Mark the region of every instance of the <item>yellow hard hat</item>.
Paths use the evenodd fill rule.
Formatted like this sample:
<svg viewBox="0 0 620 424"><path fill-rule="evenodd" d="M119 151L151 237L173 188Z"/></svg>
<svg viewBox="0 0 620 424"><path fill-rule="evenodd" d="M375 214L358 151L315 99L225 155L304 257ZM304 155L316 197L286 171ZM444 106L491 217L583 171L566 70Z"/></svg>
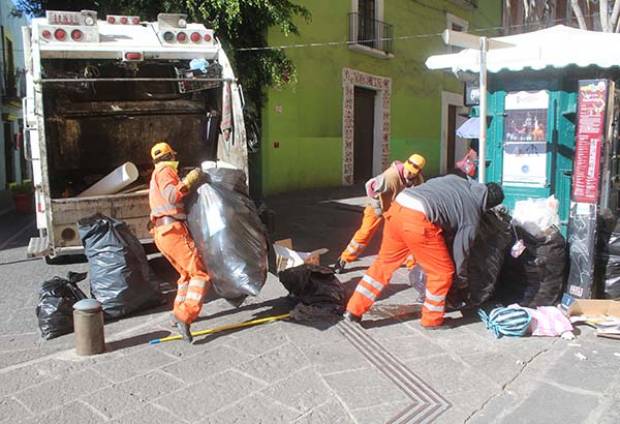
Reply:
<svg viewBox="0 0 620 424"><path fill-rule="evenodd" d="M407 170L413 173L416 173L423 169L426 163L426 159L421 155L417 154L412 154L407 160L404 165Z"/></svg>
<svg viewBox="0 0 620 424"><path fill-rule="evenodd" d="M167 154L176 154L176 153L167 142L158 142L152 147L151 152L151 156L153 160L156 160Z"/></svg>

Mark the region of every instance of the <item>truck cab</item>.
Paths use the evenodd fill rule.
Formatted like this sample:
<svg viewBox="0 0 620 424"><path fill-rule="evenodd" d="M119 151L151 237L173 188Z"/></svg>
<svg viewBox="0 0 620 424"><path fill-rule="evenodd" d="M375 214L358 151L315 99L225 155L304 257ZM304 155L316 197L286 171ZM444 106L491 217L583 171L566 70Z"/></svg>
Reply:
<svg viewBox="0 0 620 424"><path fill-rule="evenodd" d="M30 240L27 255L52 258L67 254L77 254L83 251L77 228L78 219L97 213L125 221L137 237L146 243L151 240L147 227L149 217L148 184L153 167L149 153L152 145L159 141L168 141L178 153L181 169L199 167L203 161L223 160L247 172L247 148L243 114L242 94L227 56L212 30L201 24L187 22L183 14L160 14L156 22L144 22L139 16L111 15L100 21L95 11L84 10L79 12L47 11L46 17L33 19L30 26L23 28L27 89L24 105L27 158L32 163L38 236ZM138 170L138 179L122 191L96 196L80 194L125 162L132 162Z"/></svg>

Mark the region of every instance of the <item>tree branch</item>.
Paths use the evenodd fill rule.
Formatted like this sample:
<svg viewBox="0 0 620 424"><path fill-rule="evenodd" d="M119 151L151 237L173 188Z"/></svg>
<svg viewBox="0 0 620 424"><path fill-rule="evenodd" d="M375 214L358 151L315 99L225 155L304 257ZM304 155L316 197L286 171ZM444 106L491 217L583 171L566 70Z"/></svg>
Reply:
<svg viewBox="0 0 620 424"><path fill-rule="evenodd" d="M610 32L609 22L609 16L608 1L606 0L599 0L599 14L602 32Z"/></svg>
<svg viewBox="0 0 620 424"><path fill-rule="evenodd" d="M615 0L609 24L610 30L613 31L618 32L616 28L618 21L619 16L620 18L620 0Z"/></svg>
<svg viewBox="0 0 620 424"><path fill-rule="evenodd" d="M577 19L578 23L580 29L585 30L587 30L587 26L584 17L583 13L579 4L579 0L571 0L571 6L574 14Z"/></svg>

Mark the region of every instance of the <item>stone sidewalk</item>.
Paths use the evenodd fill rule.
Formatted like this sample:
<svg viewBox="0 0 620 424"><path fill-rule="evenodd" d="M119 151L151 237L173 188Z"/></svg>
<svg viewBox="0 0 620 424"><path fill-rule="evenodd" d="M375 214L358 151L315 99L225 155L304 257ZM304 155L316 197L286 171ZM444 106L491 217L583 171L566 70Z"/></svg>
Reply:
<svg viewBox="0 0 620 424"><path fill-rule="evenodd" d="M455 328L429 332L420 327L416 309L408 306L418 296L408 284L405 269L400 270L375 309L360 326L343 322L304 322L284 321L198 338L192 346L179 341L148 346L148 340L170 334L168 306L106 324L107 353L87 358L74 355L72 334L44 342L39 336L34 309L40 284L48 277L89 268L83 263L49 266L40 260L24 261L24 246L0 251L0 378L0 422L17 423L408 423L420 422L467 423L620 423L620 341L597 338L589 328L581 327L577 339L571 342L556 338L494 338L475 316L451 313L457 319ZM277 212L275 240L292 236L297 249L304 250L326 247L331 249L324 260L331 263L346 244L361 215L351 207L325 202L325 195L308 193L271 198L269 204ZM272 273L260 295L236 309L221 299L207 303L194 330L283 313L291 308L284 289ZM340 278L349 288L353 286L373 256L365 256ZM162 275L169 275L161 259L152 260ZM580 361L575 354L587 357Z"/></svg>

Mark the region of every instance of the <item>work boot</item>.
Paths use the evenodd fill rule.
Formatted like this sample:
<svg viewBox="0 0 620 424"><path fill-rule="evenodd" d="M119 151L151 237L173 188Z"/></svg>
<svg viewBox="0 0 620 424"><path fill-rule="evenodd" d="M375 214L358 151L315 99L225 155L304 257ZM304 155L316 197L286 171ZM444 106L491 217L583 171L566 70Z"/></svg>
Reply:
<svg viewBox="0 0 620 424"><path fill-rule="evenodd" d="M179 333L182 337L184 341L191 344L193 341L193 336L191 335L190 324L188 324L182 321L177 318L175 318L176 322L176 327Z"/></svg>
<svg viewBox="0 0 620 424"><path fill-rule="evenodd" d="M346 311L343 316L343 319L346 321L353 323L360 324L362 319L362 318L356 315L355 315L348 311Z"/></svg>
<svg viewBox="0 0 620 424"><path fill-rule="evenodd" d="M347 263L343 260L342 259L338 259L334 265L333 267L334 269L334 273L337 274L341 274L343 273Z"/></svg>
<svg viewBox="0 0 620 424"><path fill-rule="evenodd" d="M429 331L437 331L446 330L454 328L453 318L448 317L444 318L444 322L440 325L434 326L425 326L423 325L421 326L424 330Z"/></svg>

